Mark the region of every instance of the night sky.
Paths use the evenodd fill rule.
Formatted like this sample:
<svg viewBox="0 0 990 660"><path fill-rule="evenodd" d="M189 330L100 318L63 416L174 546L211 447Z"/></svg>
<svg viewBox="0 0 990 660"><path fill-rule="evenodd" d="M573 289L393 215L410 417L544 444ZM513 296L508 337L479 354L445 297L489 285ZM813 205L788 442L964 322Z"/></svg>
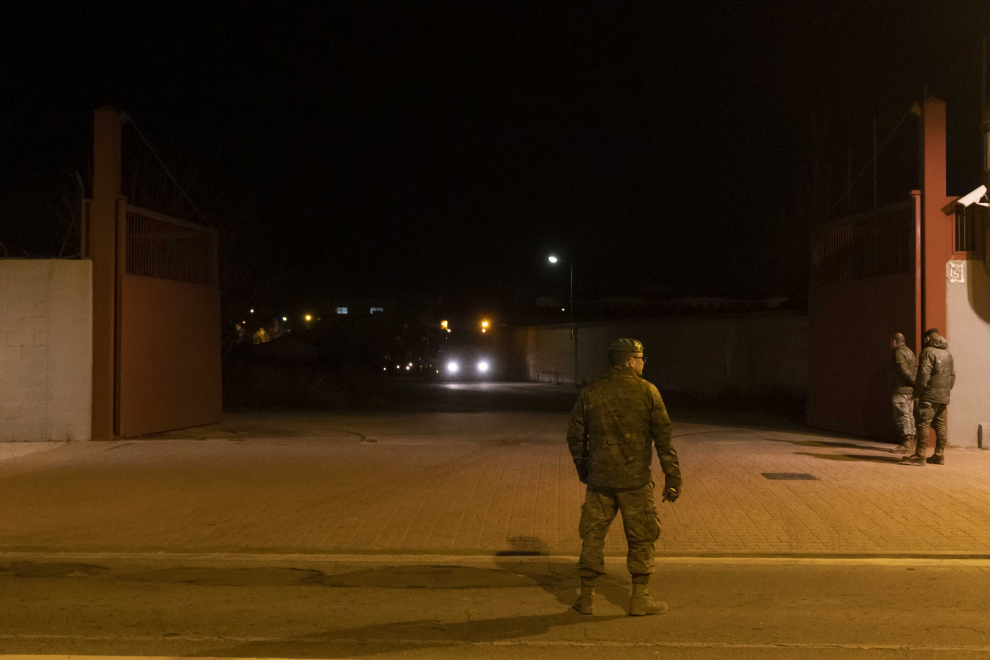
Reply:
<svg viewBox="0 0 990 660"><path fill-rule="evenodd" d="M128 113L153 142L213 163L250 192L267 261L288 269L292 291L314 296L368 293L400 296L425 291L496 308L515 296L565 290L566 272L545 264L551 250L574 261L578 298L609 294L799 296L804 284L805 227L836 201L846 178L847 147L853 145L855 171L867 164L875 116L882 141L924 89L949 103L949 193L963 194L980 183L979 128L981 34L990 31L986 2L715 2L675 3L363 2L198 3L155 11L140 3L107 13L53 8L3 13L0 80L0 195L32 176L86 168L91 111L107 101ZM880 204L898 200L916 185L915 124L908 117L880 156ZM869 174L853 189L853 211L873 204ZM820 173L818 203L807 201L813 171Z"/></svg>

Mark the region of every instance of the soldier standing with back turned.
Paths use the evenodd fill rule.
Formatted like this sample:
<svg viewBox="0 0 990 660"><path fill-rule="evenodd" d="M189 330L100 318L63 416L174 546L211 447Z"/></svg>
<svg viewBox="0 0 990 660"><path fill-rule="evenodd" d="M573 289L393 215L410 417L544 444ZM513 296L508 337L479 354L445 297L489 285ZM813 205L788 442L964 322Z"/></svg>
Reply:
<svg viewBox="0 0 990 660"><path fill-rule="evenodd" d="M656 448L665 477L664 500L674 502L681 493L681 476L676 453L671 443L672 426L658 389L642 377L644 359L642 342L631 339L619 339L609 347L610 370L584 388L573 410L567 433L568 444L581 482L587 484L586 500L583 506L579 529L583 544L579 565L582 584L581 596L573 608L583 614L592 614L594 590L599 577L604 574L604 545L609 526L620 510L628 547L627 565L633 584L629 611L631 615L661 614L667 611L667 604L653 600L648 593L649 576L654 572L655 543L660 533L652 475L652 446Z"/></svg>
<svg viewBox="0 0 990 660"><path fill-rule="evenodd" d="M914 387L915 415L917 429L916 448L913 454L902 459L902 463L909 465L924 466L926 462L939 465L944 464L944 452L947 442L946 412L955 378L953 358L948 349L948 341L933 330L926 332L926 345L919 357L919 365ZM925 459L927 442L931 427L936 430L936 447L932 457Z"/></svg>

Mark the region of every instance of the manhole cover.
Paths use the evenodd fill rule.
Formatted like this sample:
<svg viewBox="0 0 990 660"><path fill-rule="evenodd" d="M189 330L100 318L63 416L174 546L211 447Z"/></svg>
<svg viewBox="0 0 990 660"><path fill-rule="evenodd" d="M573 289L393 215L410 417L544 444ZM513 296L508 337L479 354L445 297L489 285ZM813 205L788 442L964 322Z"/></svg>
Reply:
<svg viewBox="0 0 990 660"><path fill-rule="evenodd" d="M818 480L815 476L809 473L792 473L784 472L780 473L769 472L765 473L761 473L766 479L773 480Z"/></svg>

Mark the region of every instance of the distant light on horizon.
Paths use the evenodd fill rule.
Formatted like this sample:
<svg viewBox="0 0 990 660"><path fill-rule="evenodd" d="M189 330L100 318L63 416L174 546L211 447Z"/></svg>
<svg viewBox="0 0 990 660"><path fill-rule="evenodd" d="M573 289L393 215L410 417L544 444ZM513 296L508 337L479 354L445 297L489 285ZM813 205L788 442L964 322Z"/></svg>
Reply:
<svg viewBox="0 0 990 660"><path fill-rule="evenodd" d="M304 317L307 322L312 320L312 316L309 314L308 314Z"/></svg>
<svg viewBox="0 0 990 660"><path fill-rule="evenodd" d="M459 367L457 362L456 361L452 361L448 363L447 368L450 373L455 373L458 371Z"/></svg>
<svg viewBox="0 0 990 660"><path fill-rule="evenodd" d="M489 369L489 363L486 361L482 361L478 363L478 370L481 372L487 372Z"/></svg>
<svg viewBox="0 0 990 660"><path fill-rule="evenodd" d="M554 264L558 262L558 258L555 256L550 255L548 259L550 263L554 263Z"/></svg>
<svg viewBox="0 0 990 660"><path fill-rule="evenodd" d="M282 319L283 321L287 321L287 317L283 316Z"/></svg>

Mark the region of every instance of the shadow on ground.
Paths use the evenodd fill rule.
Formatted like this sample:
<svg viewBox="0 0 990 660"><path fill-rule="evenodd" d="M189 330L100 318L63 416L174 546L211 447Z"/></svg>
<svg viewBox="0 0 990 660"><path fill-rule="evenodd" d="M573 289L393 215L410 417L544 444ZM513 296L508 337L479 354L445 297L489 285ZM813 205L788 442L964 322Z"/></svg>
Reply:
<svg viewBox="0 0 990 660"><path fill-rule="evenodd" d="M509 589L538 587L553 598L559 611L549 614L471 620L469 611L465 621L450 622L431 617L428 609L420 610L414 619L329 630L300 637L249 642L228 648L213 648L198 655L220 657L358 657L387 652L406 652L476 643L496 643L544 634L556 628L594 621L599 622L620 618L625 615L583 616L571 608L577 597L579 580L575 564L536 560L524 554L536 549L546 558L547 545L537 537L509 538L509 548L518 548L519 555L509 554L497 557L494 567L447 565L391 565L328 574L319 570L276 567L227 568L223 567L180 567L127 574L117 577L124 581L182 584L193 586L273 586L336 589L373 588L382 590L382 599L389 600L389 590L412 589L430 591ZM617 576L606 576L599 582L598 595L626 611L628 604L630 584ZM38 567L30 573L65 572L64 566L48 571Z"/></svg>
<svg viewBox="0 0 990 660"><path fill-rule="evenodd" d="M569 608L561 613L542 615L506 617L473 621L447 622L431 619L420 619L335 630L290 639L254 642L229 648L212 649L196 655L207 657L359 657L389 652L399 653L476 643L490 643L524 638L543 634L560 627L584 623L593 620L601 622L622 617L615 616L586 617Z"/></svg>
<svg viewBox="0 0 990 660"><path fill-rule="evenodd" d="M785 443L803 447L828 448L855 449L868 450L882 452L895 453L896 447L877 447L873 445L844 442L837 442L818 440L791 440L775 438L764 438L765 441L772 442Z"/></svg>
<svg viewBox="0 0 990 660"><path fill-rule="evenodd" d="M857 461L872 462L892 464L898 464L902 458L894 456L879 456L867 454L830 454L806 452L794 452L798 455L809 456L825 460L838 461Z"/></svg>

